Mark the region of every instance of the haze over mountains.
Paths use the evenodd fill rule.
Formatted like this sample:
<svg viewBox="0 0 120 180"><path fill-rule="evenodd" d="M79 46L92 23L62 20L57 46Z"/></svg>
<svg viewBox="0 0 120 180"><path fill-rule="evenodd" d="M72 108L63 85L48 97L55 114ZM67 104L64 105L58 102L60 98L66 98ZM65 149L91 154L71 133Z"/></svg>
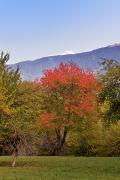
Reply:
<svg viewBox="0 0 120 180"><path fill-rule="evenodd" d="M52 56L45 57L31 61L25 61L14 64L8 65L13 69L15 69L19 66L21 77L24 80L33 80L42 76L44 70L57 67L61 62L66 63L72 61L77 64L84 69L91 69L95 71L95 70L99 69L99 65L98 62L100 62L101 58L113 59L118 61L120 64L120 44L114 44L116 45L112 45L105 47L97 49L87 52L73 54L69 54Z"/></svg>

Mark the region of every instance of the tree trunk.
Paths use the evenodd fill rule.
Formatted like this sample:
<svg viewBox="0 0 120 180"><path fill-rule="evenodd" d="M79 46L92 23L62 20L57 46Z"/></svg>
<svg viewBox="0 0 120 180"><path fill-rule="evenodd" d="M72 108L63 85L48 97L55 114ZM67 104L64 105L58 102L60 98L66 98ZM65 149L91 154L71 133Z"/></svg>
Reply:
<svg viewBox="0 0 120 180"><path fill-rule="evenodd" d="M57 156L61 155L61 152L66 140L67 132L68 132L66 128L65 129L63 135L63 137L60 136L60 133L59 135L57 139L58 139L57 145L56 146L53 151L52 155Z"/></svg>
<svg viewBox="0 0 120 180"><path fill-rule="evenodd" d="M15 167L16 163L16 157L14 156L12 164L12 167Z"/></svg>
<svg viewBox="0 0 120 180"><path fill-rule="evenodd" d="M16 150L13 154L13 158L12 167L15 167L16 165L16 161L18 154Z"/></svg>

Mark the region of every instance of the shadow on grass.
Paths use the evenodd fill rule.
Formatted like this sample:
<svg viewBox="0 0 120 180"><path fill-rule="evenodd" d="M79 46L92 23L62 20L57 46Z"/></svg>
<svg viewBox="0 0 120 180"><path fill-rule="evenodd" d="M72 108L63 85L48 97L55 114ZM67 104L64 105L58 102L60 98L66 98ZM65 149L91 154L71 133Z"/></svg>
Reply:
<svg viewBox="0 0 120 180"><path fill-rule="evenodd" d="M30 162L24 161L26 162L22 161L18 161L18 163L16 160L16 166L14 167L32 167L30 166L35 167L39 167L40 165L35 162ZM9 161L5 162L7 161L4 161L0 162L0 167L12 167L12 161Z"/></svg>

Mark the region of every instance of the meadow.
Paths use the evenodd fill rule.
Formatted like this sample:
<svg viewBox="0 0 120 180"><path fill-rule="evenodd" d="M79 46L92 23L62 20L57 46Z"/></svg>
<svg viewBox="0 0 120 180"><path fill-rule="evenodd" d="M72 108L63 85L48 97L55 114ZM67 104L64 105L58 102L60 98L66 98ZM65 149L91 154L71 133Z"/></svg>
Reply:
<svg viewBox="0 0 120 180"><path fill-rule="evenodd" d="M50 156L28 157L18 157L16 167L12 169L11 165L12 157L8 156L1 156L0 159L0 180L100 180L119 180L120 178L120 158L118 157L65 157L54 157Z"/></svg>

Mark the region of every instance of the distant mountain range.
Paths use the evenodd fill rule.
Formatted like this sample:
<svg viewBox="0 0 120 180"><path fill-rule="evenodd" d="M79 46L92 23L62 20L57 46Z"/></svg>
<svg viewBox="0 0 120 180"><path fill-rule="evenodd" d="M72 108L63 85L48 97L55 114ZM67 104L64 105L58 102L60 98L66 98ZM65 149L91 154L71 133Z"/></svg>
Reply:
<svg viewBox="0 0 120 180"><path fill-rule="evenodd" d="M21 77L24 80L33 80L37 78L42 76L43 72L43 70L57 67L61 62L66 63L72 61L80 66L81 68L86 69L91 69L95 71L100 68L98 62L100 62L101 58L113 59L118 61L120 64L120 44L116 44L114 45L113 45L97 49L87 52L73 54L69 54L52 56L45 57L31 61L24 61L14 64L10 64L9 67L12 67L10 68L15 69L19 66Z"/></svg>

